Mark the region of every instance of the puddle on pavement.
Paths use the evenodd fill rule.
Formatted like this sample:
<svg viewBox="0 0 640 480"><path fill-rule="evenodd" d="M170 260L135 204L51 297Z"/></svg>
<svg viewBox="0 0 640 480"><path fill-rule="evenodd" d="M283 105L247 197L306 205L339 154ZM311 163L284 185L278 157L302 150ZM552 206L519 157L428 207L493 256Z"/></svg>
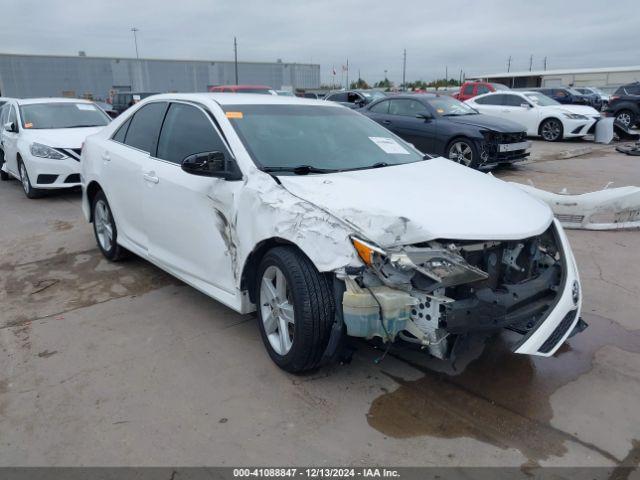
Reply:
<svg viewBox="0 0 640 480"><path fill-rule="evenodd" d="M585 314L584 319L591 325L587 330L569 340L550 358L511 354L503 339L499 336L490 339L481 355L458 374L437 372L411 362L426 375L414 382L392 377L400 385L397 390L380 396L372 404L367 417L369 425L386 435L398 438L405 438L425 435L446 438L471 437L494 445L500 448L518 448L533 464L551 456L561 456L566 452L565 441L571 440L597 452L612 461L617 461L612 455L551 426L552 410L549 398L557 389L591 370L595 352L607 344L629 352L640 353L640 331L629 331L601 316Z"/></svg>
<svg viewBox="0 0 640 480"><path fill-rule="evenodd" d="M0 265L0 302L3 306L0 316L0 326L20 325L35 319L50 315L61 314L67 311L124 296L139 295L163 286L180 282L147 262L134 256L122 263L109 263L98 250L79 253L62 253L45 260L16 265L7 263Z"/></svg>

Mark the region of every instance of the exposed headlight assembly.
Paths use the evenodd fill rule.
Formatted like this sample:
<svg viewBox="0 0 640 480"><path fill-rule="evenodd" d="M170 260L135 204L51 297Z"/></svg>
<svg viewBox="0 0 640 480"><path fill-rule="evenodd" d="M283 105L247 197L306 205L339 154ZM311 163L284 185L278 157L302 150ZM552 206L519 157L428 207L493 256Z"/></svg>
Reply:
<svg viewBox="0 0 640 480"><path fill-rule="evenodd" d="M363 240L352 237L352 243L362 261L367 265L377 270L386 263L403 271L414 270L419 272L436 282L441 287L467 283L487 279L488 274L480 269L469 264L465 260L455 249L451 249L436 245L431 248L425 248L405 247L402 252L387 252Z"/></svg>
<svg viewBox="0 0 640 480"><path fill-rule="evenodd" d="M30 147L30 151L32 155L37 157L50 159L59 160L66 158L66 156L54 149L48 146L41 144L37 143L33 143Z"/></svg>
<svg viewBox="0 0 640 480"><path fill-rule="evenodd" d="M577 120L586 120L589 118L585 116L580 114L568 113L563 113L563 115L567 118Z"/></svg>

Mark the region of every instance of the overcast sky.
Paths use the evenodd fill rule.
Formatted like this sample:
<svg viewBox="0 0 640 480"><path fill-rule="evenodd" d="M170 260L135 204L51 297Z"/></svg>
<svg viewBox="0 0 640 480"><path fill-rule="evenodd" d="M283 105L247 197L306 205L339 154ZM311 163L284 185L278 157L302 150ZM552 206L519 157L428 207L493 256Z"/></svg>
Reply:
<svg viewBox="0 0 640 480"><path fill-rule="evenodd" d="M640 0L561 0L460 0L456 1L404 0L400 1L316 0L0 0L0 53L20 53L74 55L82 49L90 56L136 57L131 26L137 27L140 56L150 58L233 60L233 36L238 36L239 60L317 63L321 65L321 80L327 83L334 65L340 78L340 67L349 59L351 79L357 77L358 70L369 83L382 79L387 69L389 78L397 83L401 81L403 48L407 49L407 80L443 78L447 65L450 77L458 77L461 69L470 74L506 71L507 57L513 57L511 70L527 70L532 54L534 69L541 69L544 56L548 56L548 68L640 65Z"/></svg>

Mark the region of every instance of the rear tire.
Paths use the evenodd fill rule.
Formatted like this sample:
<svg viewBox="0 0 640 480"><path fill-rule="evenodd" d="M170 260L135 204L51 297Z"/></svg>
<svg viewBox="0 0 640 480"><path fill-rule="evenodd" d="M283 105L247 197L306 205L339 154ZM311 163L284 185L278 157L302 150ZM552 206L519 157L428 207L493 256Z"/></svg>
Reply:
<svg viewBox="0 0 640 480"><path fill-rule="evenodd" d="M559 141L563 139L563 126L561 121L555 118L548 118L541 123L539 130L540 134L545 141L554 142Z"/></svg>
<svg viewBox="0 0 640 480"><path fill-rule="evenodd" d="M283 370L293 373L299 373L318 367L328 342L335 314L335 304L330 283L327 277L319 272L308 258L298 250L292 247L285 246L274 248L266 253L259 265L255 289L259 328L263 341L271 359Z"/></svg>
<svg viewBox="0 0 640 480"><path fill-rule="evenodd" d="M126 257L127 251L117 243L117 228L108 202L104 193L100 190L95 196L92 203L92 213L94 232L97 244L103 255L109 260L115 262L119 261Z"/></svg>
<svg viewBox="0 0 640 480"><path fill-rule="evenodd" d="M30 199L35 199L40 197L43 195L43 191L32 187L26 168L22 159L18 159L18 167L20 179L25 195Z"/></svg>

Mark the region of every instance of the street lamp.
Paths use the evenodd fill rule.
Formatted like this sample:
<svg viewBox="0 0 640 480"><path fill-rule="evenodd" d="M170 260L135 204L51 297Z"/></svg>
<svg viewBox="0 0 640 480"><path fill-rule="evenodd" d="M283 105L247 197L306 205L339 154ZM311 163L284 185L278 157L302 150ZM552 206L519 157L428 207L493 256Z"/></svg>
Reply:
<svg viewBox="0 0 640 480"><path fill-rule="evenodd" d="M136 33L140 30L135 27L132 27L131 30L133 32L136 55L136 57L139 61L139 54L138 50L137 37Z"/></svg>

